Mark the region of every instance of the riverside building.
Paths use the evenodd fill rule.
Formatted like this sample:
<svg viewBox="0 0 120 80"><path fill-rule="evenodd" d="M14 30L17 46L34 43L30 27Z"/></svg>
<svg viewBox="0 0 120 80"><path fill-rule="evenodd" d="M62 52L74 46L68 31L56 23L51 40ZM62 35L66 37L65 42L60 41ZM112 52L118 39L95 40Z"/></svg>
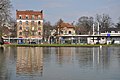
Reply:
<svg viewBox="0 0 120 80"><path fill-rule="evenodd" d="M17 28L17 38L23 38L23 39L27 38L30 39L28 38L32 39L30 38L38 39L42 39L43 37L43 11L42 10L40 11L36 11L30 10L22 11L16 10L16 14Z"/></svg>

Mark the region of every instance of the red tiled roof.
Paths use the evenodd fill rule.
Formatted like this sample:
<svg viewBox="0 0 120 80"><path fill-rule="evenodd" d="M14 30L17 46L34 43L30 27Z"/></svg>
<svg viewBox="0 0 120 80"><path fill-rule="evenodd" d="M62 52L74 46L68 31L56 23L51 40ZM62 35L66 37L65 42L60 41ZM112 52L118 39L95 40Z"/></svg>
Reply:
<svg viewBox="0 0 120 80"><path fill-rule="evenodd" d="M59 27L64 28L64 27L71 28L76 28L74 26L68 23L63 23L65 22L61 23Z"/></svg>
<svg viewBox="0 0 120 80"><path fill-rule="evenodd" d="M42 11L35 11L31 10L27 10L25 11L17 11L17 15L23 15L21 14L28 15L41 15L42 13Z"/></svg>
<svg viewBox="0 0 120 80"><path fill-rule="evenodd" d="M27 14L31 20L32 15L35 15L35 18L39 16L37 15L41 15L41 19L43 19L43 11L42 10L40 11L35 11L31 10L21 11L16 10L16 18L19 19L19 15L22 15L22 17L24 20Z"/></svg>

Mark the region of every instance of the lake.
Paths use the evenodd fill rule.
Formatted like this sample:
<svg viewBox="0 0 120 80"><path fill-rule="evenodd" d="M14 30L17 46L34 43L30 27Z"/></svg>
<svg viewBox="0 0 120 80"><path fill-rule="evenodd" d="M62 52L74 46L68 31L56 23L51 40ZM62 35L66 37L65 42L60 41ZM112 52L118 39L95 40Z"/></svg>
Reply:
<svg viewBox="0 0 120 80"><path fill-rule="evenodd" d="M120 80L120 47L101 47L103 48L97 47L4 47L0 47L0 80Z"/></svg>

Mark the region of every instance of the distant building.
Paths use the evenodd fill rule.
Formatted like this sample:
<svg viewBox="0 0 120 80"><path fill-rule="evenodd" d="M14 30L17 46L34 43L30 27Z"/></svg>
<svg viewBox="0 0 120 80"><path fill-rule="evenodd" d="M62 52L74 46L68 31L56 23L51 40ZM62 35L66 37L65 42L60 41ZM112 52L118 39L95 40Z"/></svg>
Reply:
<svg viewBox="0 0 120 80"><path fill-rule="evenodd" d="M59 35L75 35L75 27L71 24L62 22L57 28L59 30L57 30Z"/></svg>
<svg viewBox="0 0 120 80"><path fill-rule="evenodd" d="M120 33L120 28L116 28L112 27L114 28L108 28L107 31L103 31L106 29L103 29L105 28L101 29L101 33Z"/></svg>
<svg viewBox="0 0 120 80"><path fill-rule="evenodd" d="M35 11L31 10L21 11L16 10L16 14L17 26L17 37L20 38L41 38L42 40L43 36L42 38L43 32L43 11L42 10L40 11Z"/></svg>

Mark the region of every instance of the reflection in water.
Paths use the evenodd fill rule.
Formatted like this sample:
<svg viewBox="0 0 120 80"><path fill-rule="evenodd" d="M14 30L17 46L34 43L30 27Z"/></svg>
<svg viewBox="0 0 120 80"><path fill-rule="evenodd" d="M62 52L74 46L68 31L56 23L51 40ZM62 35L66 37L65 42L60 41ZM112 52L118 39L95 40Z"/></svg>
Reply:
<svg viewBox="0 0 120 80"><path fill-rule="evenodd" d="M91 48L76 48L76 59L79 61L80 67L86 68L84 67L93 68L99 68L103 69L106 68L106 70L109 66L110 59L109 61L110 57L110 52L109 54L108 50L109 52L108 47L104 47L104 49L102 49L98 47L95 47Z"/></svg>
<svg viewBox="0 0 120 80"><path fill-rule="evenodd" d="M110 51L108 47L104 47L104 49L102 49L98 47L90 47L92 48L85 47L87 48L81 47L75 47L77 48L73 47L59 47L55 48L44 48L44 58L49 60L46 60L50 62L51 61L53 62L55 57L56 60L54 61L61 65L68 64L72 64L74 63L79 65L81 69L82 68L84 69L89 68L99 68L101 69L108 68L110 63L110 55L109 51Z"/></svg>
<svg viewBox="0 0 120 80"><path fill-rule="evenodd" d="M4 47L0 47L0 53L3 53L4 51Z"/></svg>
<svg viewBox="0 0 120 80"><path fill-rule="evenodd" d="M73 62L73 58L74 54L75 54L74 49L73 47L59 47L57 48L56 49L56 54L57 62L60 64L67 62L68 63Z"/></svg>
<svg viewBox="0 0 120 80"><path fill-rule="evenodd" d="M16 70L17 74L21 74L32 75L40 75L38 74L42 75L43 69L43 55L42 48L34 47L36 48L30 47L26 47L28 48L22 47L18 47L17 50L17 57Z"/></svg>
<svg viewBox="0 0 120 80"><path fill-rule="evenodd" d="M95 48L91 49L93 48L76 48L76 60L78 60L79 66L82 68L90 67L89 68L93 67L93 65L94 57L93 59L94 53L93 55L94 51L91 51Z"/></svg>
<svg viewBox="0 0 120 80"><path fill-rule="evenodd" d="M16 76L14 75L15 67L15 60L16 62L15 58L17 56L13 53L17 53L15 52L16 50L16 48L12 47L14 48L7 47L3 47L5 48L0 48L0 80L15 80L12 78Z"/></svg>
<svg viewBox="0 0 120 80"><path fill-rule="evenodd" d="M6 47L3 49L4 48L0 48L0 80L120 80L120 47L101 47L103 48L95 47ZM43 72L44 70L44 74L43 76ZM44 63L44 67L43 65Z"/></svg>

